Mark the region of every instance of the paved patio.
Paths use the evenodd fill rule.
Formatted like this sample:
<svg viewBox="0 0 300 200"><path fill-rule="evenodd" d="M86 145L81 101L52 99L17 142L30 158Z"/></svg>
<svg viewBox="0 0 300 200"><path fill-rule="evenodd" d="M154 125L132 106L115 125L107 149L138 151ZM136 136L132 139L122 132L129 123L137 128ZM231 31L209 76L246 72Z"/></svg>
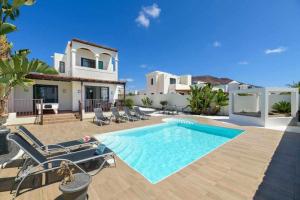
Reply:
<svg viewBox="0 0 300 200"><path fill-rule="evenodd" d="M245 126L241 127L235 125L225 124L219 121L197 117L196 120L203 123L239 128L247 131L244 134L226 144L180 171L157 184L152 185L138 173L117 158L117 168L105 168L94 177L89 189L89 196L91 200L98 199L169 199L175 200L180 199L204 199L209 200L226 199L230 200L241 199L276 199L280 200L287 199L300 199L300 134L250 127ZM44 142L49 144L72 139L77 139L85 135L90 135L160 123L163 117L152 117L151 120L125 123L119 124L112 123L111 125L100 127L88 121L57 124L41 125L27 125L26 127ZM61 199L61 193L58 188L58 181L21 194L17 199ZM10 167L0 171L0 199L11 199L12 195L9 192L9 188L17 172L16 168Z"/></svg>

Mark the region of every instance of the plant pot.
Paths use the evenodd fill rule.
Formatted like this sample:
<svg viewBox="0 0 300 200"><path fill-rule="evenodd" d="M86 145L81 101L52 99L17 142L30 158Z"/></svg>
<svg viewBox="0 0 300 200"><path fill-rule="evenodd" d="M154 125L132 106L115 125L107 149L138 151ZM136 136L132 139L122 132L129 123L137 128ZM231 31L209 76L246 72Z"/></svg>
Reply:
<svg viewBox="0 0 300 200"><path fill-rule="evenodd" d="M9 152L8 149L8 142L6 138L8 133L10 133L10 129L9 129L5 127L0 127L0 155L7 154Z"/></svg>
<svg viewBox="0 0 300 200"><path fill-rule="evenodd" d="M74 179L72 182L62 185L61 183L59 186L60 191L63 193L63 199L66 200L84 200L88 199L88 197L87 193L88 187L92 180L90 175L88 174L82 173L78 173L74 175Z"/></svg>

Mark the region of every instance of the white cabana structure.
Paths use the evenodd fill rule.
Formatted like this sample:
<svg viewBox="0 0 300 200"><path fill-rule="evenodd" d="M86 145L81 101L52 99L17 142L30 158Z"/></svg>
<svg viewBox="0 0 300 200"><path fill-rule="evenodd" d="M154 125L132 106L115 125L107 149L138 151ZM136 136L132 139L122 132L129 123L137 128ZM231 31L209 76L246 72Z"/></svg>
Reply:
<svg viewBox="0 0 300 200"><path fill-rule="evenodd" d="M229 117L231 121L242 123L246 125L251 125L267 127L282 126L289 126L296 125L298 120L297 116L299 108L299 90L295 88L282 88L269 87L265 88L256 88L241 90L237 90L229 92ZM281 101L291 102L291 114L272 114L272 105Z"/></svg>

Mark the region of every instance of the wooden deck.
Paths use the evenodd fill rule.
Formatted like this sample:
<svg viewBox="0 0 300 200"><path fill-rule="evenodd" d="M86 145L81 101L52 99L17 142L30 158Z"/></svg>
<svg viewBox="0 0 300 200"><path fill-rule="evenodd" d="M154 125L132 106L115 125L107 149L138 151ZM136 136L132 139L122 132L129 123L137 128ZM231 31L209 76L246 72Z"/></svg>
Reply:
<svg viewBox="0 0 300 200"><path fill-rule="evenodd" d="M300 134L276 131L259 128L247 127L240 127L202 118L194 118L199 121L205 123L223 126L236 127L247 131L243 134L202 158L175 174L157 184L152 185L138 173L118 159L116 168L105 168L93 178L92 182L89 188L89 199L93 200L120 199L124 200L143 199L164 199L168 200L191 199L200 199L213 200L224 199L228 200L243 199L254 199L263 200L267 199L290 200L300 199ZM66 140L76 139L85 135L90 135L123 129L161 123L161 117L154 117L149 121L130 122L116 125L116 124L100 127L93 124L89 121L64 123L65 124L33 125L27 125L28 128L46 143L53 143ZM36 189L21 194L17 199L31 200L38 199L61 199L61 193L58 188L58 182L47 185L43 185ZM16 167L0 170L0 199L11 199L12 195L9 192L9 187L17 171Z"/></svg>

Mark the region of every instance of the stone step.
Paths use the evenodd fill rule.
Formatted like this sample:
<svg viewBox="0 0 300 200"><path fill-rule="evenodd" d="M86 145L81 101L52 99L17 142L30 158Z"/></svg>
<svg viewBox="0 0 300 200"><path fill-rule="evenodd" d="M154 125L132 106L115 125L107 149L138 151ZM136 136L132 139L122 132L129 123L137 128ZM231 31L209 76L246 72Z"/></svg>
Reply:
<svg viewBox="0 0 300 200"><path fill-rule="evenodd" d="M51 124L60 123L71 122L75 122L80 121L78 119L74 118L70 119L50 119L52 120L47 119L42 122L45 124Z"/></svg>
<svg viewBox="0 0 300 200"><path fill-rule="evenodd" d="M43 116L43 120L44 124L51 124L58 123L71 122L78 121L79 119L79 114L77 113L64 113L60 114L46 115Z"/></svg>

